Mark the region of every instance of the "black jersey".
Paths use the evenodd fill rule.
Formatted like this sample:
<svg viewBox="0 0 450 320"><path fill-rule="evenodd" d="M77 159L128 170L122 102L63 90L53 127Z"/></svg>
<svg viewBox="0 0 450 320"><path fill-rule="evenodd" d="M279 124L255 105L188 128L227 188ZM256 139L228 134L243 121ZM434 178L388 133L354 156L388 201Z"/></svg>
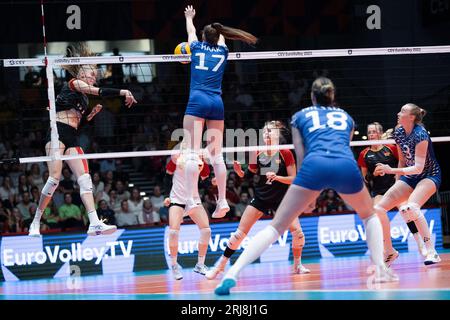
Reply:
<svg viewBox="0 0 450 320"><path fill-rule="evenodd" d="M75 90L73 86L73 82L77 79L71 79L68 83L64 84L60 92L57 97L55 102L56 108L56 112L67 110L74 109L81 113L81 115L84 115L88 109L89 102L88 97L84 94Z"/></svg>
<svg viewBox="0 0 450 320"><path fill-rule="evenodd" d="M386 174L383 176L374 176L373 173L376 167L376 164L379 163L386 164L392 167L398 167L398 154L396 146L387 145L376 151L371 150L369 146L361 152L358 159L358 165L361 167L367 168L367 174L366 178L369 184L369 189L371 192L372 196L384 194L395 182L395 175L391 174Z"/></svg>
<svg viewBox="0 0 450 320"><path fill-rule="evenodd" d="M270 157L264 153L259 153L257 156L257 164L249 164L249 170L261 176L259 182L254 186L255 194L255 198L263 202L278 205L284 196L289 186L289 185L273 180L271 184L267 184L266 173L271 171L280 176L288 176L287 167L295 164L294 156L290 150L281 150Z"/></svg>

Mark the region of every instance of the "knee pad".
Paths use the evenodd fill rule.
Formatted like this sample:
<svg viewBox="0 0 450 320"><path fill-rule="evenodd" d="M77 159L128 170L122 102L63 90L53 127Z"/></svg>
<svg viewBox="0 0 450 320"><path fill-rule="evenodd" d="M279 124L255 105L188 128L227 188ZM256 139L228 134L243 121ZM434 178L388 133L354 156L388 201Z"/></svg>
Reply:
<svg viewBox="0 0 450 320"><path fill-rule="evenodd" d="M187 166L192 165L198 166L200 172L203 167L203 162L200 157L199 154L193 151L189 151L191 152L187 152L184 156L184 163L185 167L189 167Z"/></svg>
<svg viewBox="0 0 450 320"><path fill-rule="evenodd" d="M210 160L212 165L215 166L213 165L218 165L225 164L224 160L223 155L224 154L220 153L215 156L210 156Z"/></svg>
<svg viewBox="0 0 450 320"><path fill-rule="evenodd" d="M56 179L50 176L49 176L41 192L43 195L51 197L57 188L59 184L59 180Z"/></svg>
<svg viewBox="0 0 450 320"><path fill-rule="evenodd" d="M418 204L410 202L404 205L400 206L399 211L406 223L408 223L412 221L416 221L418 219L423 215Z"/></svg>
<svg viewBox="0 0 450 320"><path fill-rule="evenodd" d="M244 239L248 235L239 229L237 229L237 230L230 238L228 246L230 249L235 250L239 247L240 244Z"/></svg>
<svg viewBox="0 0 450 320"><path fill-rule="evenodd" d="M208 226L208 228L204 228L200 229L200 235L199 244L208 244L209 241L211 236L211 230Z"/></svg>
<svg viewBox="0 0 450 320"><path fill-rule="evenodd" d="M292 247L295 248L300 248L304 247L305 243L305 239L304 234L300 229L293 232L292 233Z"/></svg>
<svg viewBox="0 0 450 320"><path fill-rule="evenodd" d="M80 195L82 195L88 193L92 193L93 187L92 181L90 175L86 173L86 174L81 175L77 180L77 182L80 188Z"/></svg>

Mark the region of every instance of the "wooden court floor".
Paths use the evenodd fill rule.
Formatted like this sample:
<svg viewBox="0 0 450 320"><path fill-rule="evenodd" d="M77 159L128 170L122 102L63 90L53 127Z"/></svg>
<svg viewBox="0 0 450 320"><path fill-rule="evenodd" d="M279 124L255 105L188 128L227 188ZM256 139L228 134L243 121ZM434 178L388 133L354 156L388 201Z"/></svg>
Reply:
<svg viewBox="0 0 450 320"><path fill-rule="evenodd" d="M64 300L68 299L83 300L111 300L118 299L134 300L138 299L155 300L161 299L168 300L314 300L318 299L347 300L355 299L362 300L401 300L405 299L434 300L450 300L450 251L446 250L440 254L442 262L431 266L425 266L421 257L416 253L402 253L392 267L400 277L400 282L375 285L372 281L368 256L362 256L304 261L305 265L311 270L311 274L297 275L291 274L291 264L287 262L275 263L260 263L252 264L242 271L237 285L230 296L218 297L212 292L221 279L209 280L187 268L183 269L184 279L175 281L168 270L149 272L80 277L76 279L56 279L9 282L0 283L0 299L47 300Z"/></svg>

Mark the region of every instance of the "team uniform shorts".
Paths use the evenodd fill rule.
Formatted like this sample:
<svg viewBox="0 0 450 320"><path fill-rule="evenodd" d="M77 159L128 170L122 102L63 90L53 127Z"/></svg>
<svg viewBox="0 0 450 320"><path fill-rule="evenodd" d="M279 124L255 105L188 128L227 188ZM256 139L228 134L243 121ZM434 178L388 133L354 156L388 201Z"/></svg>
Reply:
<svg viewBox="0 0 450 320"><path fill-rule="evenodd" d="M314 155L312 156L307 156L304 160L293 183L304 188L312 190L320 191L324 189L332 189L339 193L346 194L353 194L362 190L364 185L362 176L355 160L347 158L329 157Z"/></svg>
<svg viewBox="0 0 450 320"><path fill-rule="evenodd" d="M196 90L191 91L188 103L185 114L190 115L209 120L224 120L224 105L220 94L204 91Z"/></svg>

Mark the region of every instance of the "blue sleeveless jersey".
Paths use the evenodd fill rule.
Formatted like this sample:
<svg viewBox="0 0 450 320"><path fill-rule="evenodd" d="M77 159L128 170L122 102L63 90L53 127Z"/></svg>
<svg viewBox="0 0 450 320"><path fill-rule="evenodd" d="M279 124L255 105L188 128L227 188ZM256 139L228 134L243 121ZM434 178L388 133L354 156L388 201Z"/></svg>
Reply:
<svg viewBox="0 0 450 320"><path fill-rule="evenodd" d="M417 175L407 175L406 177L417 179L421 179L432 176L441 176L441 170L434 153L432 142L426 129L420 125L415 125L410 135L406 135L405 129L401 126L395 130L393 136L395 141L400 148L405 161L405 166L415 166L415 151L416 145L423 141L428 141L428 147L425 164L423 172Z"/></svg>
<svg viewBox="0 0 450 320"><path fill-rule="evenodd" d="M293 127L298 129L302 137L305 154L302 164L293 183L307 189L319 191L330 188L342 194L353 194L361 191L364 187L362 177L353 154L350 148L350 136L354 126L354 121L344 110L334 107L313 106L301 110L294 115L291 123Z"/></svg>
<svg viewBox="0 0 450 320"><path fill-rule="evenodd" d="M218 45L214 46L209 44L206 42L193 41L190 45L191 53L191 77L190 88L191 92L194 90L200 90L214 93L221 94L221 85L228 55L228 48L224 45Z"/></svg>
<svg viewBox="0 0 450 320"><path fill-rule="evenodd" d="M350 115L339 107L333 107L314 106L305 108L295 114L292 118L291 125L299 130L303 140L303 144L305 148L305 157L313 155L332 157L349 158L354 160L354 156L350 148L350 135L354 127L354 122Z"/></svg>

